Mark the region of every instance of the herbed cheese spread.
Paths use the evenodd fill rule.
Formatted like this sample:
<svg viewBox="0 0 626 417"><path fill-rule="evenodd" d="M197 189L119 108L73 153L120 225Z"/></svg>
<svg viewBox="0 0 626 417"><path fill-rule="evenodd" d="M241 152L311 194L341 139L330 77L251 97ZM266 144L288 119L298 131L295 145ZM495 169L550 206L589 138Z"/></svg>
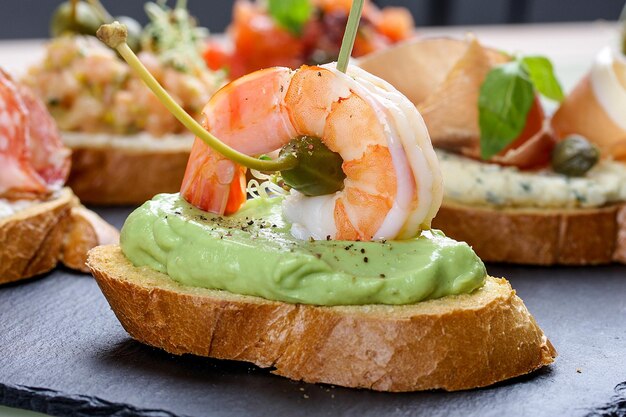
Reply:
<svg viewBox="0 0 626 417"><path fill-rule="evenodd" d="M514 167L508 167L477 161L437 149L444 180L444 200L474 206L487 206L529 208L593 208L626 200L626 164L605 160L600 162L583 177L569 177L546 170L542 171L521 171Z"/></svg>

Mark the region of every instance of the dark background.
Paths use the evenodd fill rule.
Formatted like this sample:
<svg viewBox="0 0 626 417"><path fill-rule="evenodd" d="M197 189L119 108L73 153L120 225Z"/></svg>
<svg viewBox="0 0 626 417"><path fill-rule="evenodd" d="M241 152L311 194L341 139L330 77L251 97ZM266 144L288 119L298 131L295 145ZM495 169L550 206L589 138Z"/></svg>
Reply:
<svg viewBox="0 0 626 417"><path fill-rule="evenodd" d="M418 26L435 25L457 25L554 22L575 21L589 21L598 19L617 20L625 0L379 0L374 2L382 6L391 4L404 6L410 8ZM62 1L52 0L0 0L0 38L40 38L48 36L48 20L53 10ZM214 32L222 32L230 20L233 0L188 0L189 8L202 24ZM143 8L145 0L101 0L113 15L129 15L145 23ZM168 4L173 5L176 0L169 0Z"/></svg>

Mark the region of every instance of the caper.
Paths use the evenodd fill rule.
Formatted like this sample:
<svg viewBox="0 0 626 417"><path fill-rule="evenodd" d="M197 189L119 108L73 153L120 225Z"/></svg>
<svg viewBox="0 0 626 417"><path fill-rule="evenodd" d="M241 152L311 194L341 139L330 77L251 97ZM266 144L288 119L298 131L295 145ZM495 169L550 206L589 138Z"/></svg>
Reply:
<svg viewBox="0 0 626 417"><path fill-rule="evenodd" d="M301 136L292 140L280 150L280 156L290 153L296 157L298 162L295 168L280 172L285 184L308 196L316 196L334 193L343 189L343 181L346 176L342 169L343 159L339 154L330 150L318 137Z"/></svg>
<svg viewBox="0 0 626 417"><path fill-rule="evenodd" d="M118 16L113 19L125 25L127 29L127 43L133 52L137 53L140 49L141 45L141 40L143 28L139 22L133 18L128 16Z"/></svg>
<svg viewBox="0 0 626 417"><path fill-rule="evenodd" d="M72 10L73 8L71 0L59 5L53 14L50 23L50 32L52 37L60 36L67 33L72 34L81 34L94 36L97 30L104 22L100 19L98 14L91 5L81 1L76 3L75 15Z"/></svg>
<svg viewBox="0 0 626 417"><path fill-rule="evenodd" d="M570 135L556 145L553 151L551 163L554 171L567 176L582 176L590 170L599 160L599 150L585 138L579 135Z"/></svg>

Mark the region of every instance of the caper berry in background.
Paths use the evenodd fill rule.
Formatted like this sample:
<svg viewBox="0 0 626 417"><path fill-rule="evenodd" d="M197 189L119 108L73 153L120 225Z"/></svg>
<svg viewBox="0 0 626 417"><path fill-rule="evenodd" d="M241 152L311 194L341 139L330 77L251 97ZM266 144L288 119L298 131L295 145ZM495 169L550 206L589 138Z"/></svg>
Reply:
<svg viewBox="0 0 626 417"><path fill-rule="evenodd" d="M280 150L280 156L291 153L297 158L298 163L295 168L281 172L284 183L289 186L308 196L316 196L334 193L343 189L343 182L346 176L342 169L343 160L339 154L330 150L320 139L315 137L302 136L292 140Z"/></svg>
<svg viewBox="0 0 626 417"><path fill-rule="evenodd" d="M570 135L556 145L552 154L552 167L555 172L571 177L582 176L586 174L592 167L596 165L599 160L600 155L598 149L585 138L579 135Z"/></svg>
<svg viewBox="0 0 626 417"><path fill-rule="evenodd" d="M77 2L76 7L75 16L72 15L72 2L68 1L59 5L53 14L50 23L50 33L52 37L57 37L66 34L82 34L95 36L96 31L103 22L94 8L89 4L82 1Z"/></svg>
<svg viewBox="0 0 626 417"><path fill-rule="evenodd" d="M125 25L127 29L127 43L133 52L137 53L141 48L141 40L143 28L139 22L131 17L127 16L118 16L113 19Z"/></svg>

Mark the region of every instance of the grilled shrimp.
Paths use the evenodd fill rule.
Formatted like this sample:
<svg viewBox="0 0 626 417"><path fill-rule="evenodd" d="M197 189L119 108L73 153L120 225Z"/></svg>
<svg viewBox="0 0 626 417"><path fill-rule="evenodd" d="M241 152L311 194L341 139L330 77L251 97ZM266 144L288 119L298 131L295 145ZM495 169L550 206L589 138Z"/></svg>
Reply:
<svg viewBox="0 0 626 417"><path fill-rule="evenodd" d="M14 83L8 75L0 70L0 198L34 198L43 196L63 185L69 172L70 162L70 151L63 146L56 125L43 104L28 88Z"/></svg>
<svg viewBox="0 0 626 417"><path fill-rule="evenodd" d="M320 67L304 66L295 71L279 67L254 72L231 83L216 93L203 110L205 128L238 151L251 155L270 154L298 136L318 137L331 151L339 153L343 160L342 168L346 176L343 190L330 195L309 197L293 190L283 204L284 215L292 224L292 235L303 239L376 240L413 237L422 229L428 228L442 201L442 179L437 160L423 120L411 102L386 82L356 67L350 67L346 75L329 64ZM235 212L246 199L245 169L218 154L197 138L191 152L180 194L190 203L201 209L221 214Z"/></svg>

